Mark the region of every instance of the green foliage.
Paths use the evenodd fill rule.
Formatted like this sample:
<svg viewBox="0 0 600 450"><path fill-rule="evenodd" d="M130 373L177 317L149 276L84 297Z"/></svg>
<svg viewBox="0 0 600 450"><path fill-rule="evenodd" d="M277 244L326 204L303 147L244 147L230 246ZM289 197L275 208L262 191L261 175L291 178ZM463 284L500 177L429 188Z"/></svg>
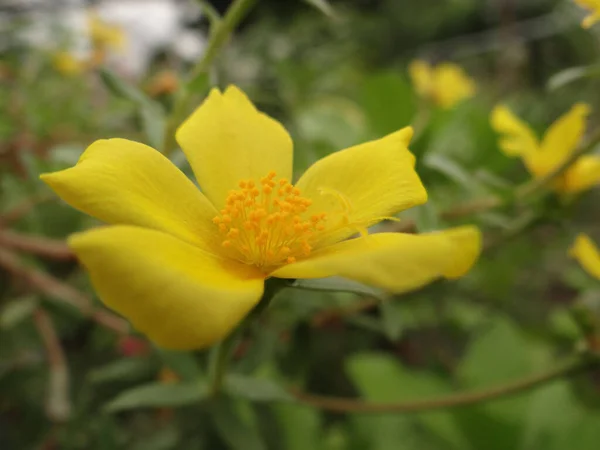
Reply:
<svg viewBox="0 0 600 450"><path fill-rule="evenodd" d="M569 257L568 249L580 231L600 242L599 189L568 198L544 190L523 199L514 193L531 179L521 161L502 154L488 117L493 106L505 102L526 118L538 134L577 101L600 105L596 34L556 22L569 2L507 2L502 8L473 0L346 2L310 0L300 2L263 1L232 38L225 32L210 61L192 67L166 50L140 79L130 79L105 66L71 78L54 70L48 52L12 45L13 34L0 62L0 263L0 448L12 449L257 450L506 450L596 450L600 441L600 392L597 369L548 381L513 395L439 408L417 406L506 385L544 371L595 342L600 325L599 283ZM472 222L485 233L485 252L469 274L460 280L443 280L399 297L341 277L293 281L277 294L267 311L241 333L218 393L210 376L208 352L177 352L157 349L102 307L85 274L63 244L66 236L99 224L61 202L38 180L41 173L71 168L94 139L117 137L133 139L163 150L170 130L205 97L211 87L239 84L261 109L284 124L294 139L295 176L327 154L413 125L415 133L410 146L429 197L428 204L400 213L400 222L385 221L372 231L424 232ZM414 58L455 61L477 82L477 96L445 110L417 94L406 68ZM354 405L399 403L409 411L382 414L330 410L297 392L347 399ZM165 66L184 81L179 91L152 97L148 84ZM212 37L225 19L199 1L210 17ZM193 178L180 150L174 149L170 160ZM517 24L519 43L497 37ZM600 115L594 110L588 123L590 137L597 133ZM40 320L40 310L49 317L50 330Z"/></svg>

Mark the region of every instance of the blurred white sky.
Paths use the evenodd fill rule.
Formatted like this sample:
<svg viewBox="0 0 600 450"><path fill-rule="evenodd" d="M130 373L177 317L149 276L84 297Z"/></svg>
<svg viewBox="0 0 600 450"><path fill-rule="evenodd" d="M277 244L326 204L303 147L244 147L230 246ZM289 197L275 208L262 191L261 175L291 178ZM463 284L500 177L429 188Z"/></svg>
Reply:
<svg viewBox="0 0 600 450"><path fill-rule="evenodd" d="M205 46L205 39L199 32L185 29L184 22L199 17L199 10L193 1L163 0L106 0L94 2L93 8L104 21L121 28L125 36L125 45L121 52L112 52L107 63L126 76L137 77L145 72L153 54L158 50L166 48L185 60L196 60L202 53ZM1 7L11 7L25 12L17 14L21 17L27 17L29 24L22 36L28 43L51 51L57 49L56 29L63 29L74 36L69 45L69 50L78 57L84 58L90 53L90 42L88 36L88 22L89 2L82 0L0 0ZM8 16L8 21L13 21L17 16L14 12ZM7 19L6 15L2 20L5 27Z"/></svg>

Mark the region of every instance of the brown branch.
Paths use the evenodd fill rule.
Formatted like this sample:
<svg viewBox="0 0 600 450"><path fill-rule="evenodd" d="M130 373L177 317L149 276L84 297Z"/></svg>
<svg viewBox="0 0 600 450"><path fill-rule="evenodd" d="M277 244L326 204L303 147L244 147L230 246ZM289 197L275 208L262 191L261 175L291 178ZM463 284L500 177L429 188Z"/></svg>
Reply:
<svg viewBox="0 0 600 450"><path fill-rule="evenodd" d="M0 266L16 277L20 278L26 282L30 288L51 298L70 305L79 310L83 315L112 330L119 334L127 334L129 327L126 321L117 316L112 314L107 311L95 308L91 299L87 296L71 286L51 276L44 272L27 266L21 263L17 255L9 250L5 249L0 249Z"/></svg>
<svg viewBox="0 0 600 450"><path fill-rule="evenodd" d="M0 228L11 224L24 216L32 209L39 204L57 198L53 195L48 193L36 195L16 205L12 208L0 214Z"/></svg>
<svg viewBox="0 0 600 450"><path fill-rule="evenodd" d="M0 230L0 246L4 246L11 249L59 260L69 260L74 259L74 254L63 241L55 240L39 236L28 235L8 230Z"/></svg>
<svg viewBox="0 0 600 450"><path fill-rule="evenodd" d="M44 345L49 366L49 375L47 395L45 405L46 413L49 419L54 422L65 422L69 418L72 408L69 393L69 373L64 352L51 319L47 313L40 307L33 313L33 320Z"/></svg>
<svg viewBox="0 0 600 450"><path fill-rule="evenodd" d="M316 408L339 413L361 413L372 414L395 413L412 413L465 406L481 403L511 396L537 388L554 380L574 374L590 368L598 363L597 359L579 357L565 362L545 372L502 385L484 389L442 396L437 398L393 403L387 403L366 402L359 399L354 399L324 396L307 393L297 390L289 391L299 402Z"/></svg>

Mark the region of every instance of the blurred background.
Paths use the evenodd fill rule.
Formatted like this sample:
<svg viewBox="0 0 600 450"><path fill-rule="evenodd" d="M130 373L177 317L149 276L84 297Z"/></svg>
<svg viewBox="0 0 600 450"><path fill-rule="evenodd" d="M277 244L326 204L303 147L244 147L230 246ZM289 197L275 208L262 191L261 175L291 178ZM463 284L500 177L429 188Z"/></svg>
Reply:
<svg viewBox="0 0 600 450"><path fill-rule="evenodd" d="M122 137L160 146L163 121L191 67L205 54L212 20L226 11L230 1L160 0L0 0L0 449L162 449L423 450L596 450L600 444L600 372L588 371L506 399L459 408L412 414L371 415L332 413L291 401L280 386L295 385L314 393L376 401L410 401L500 384L544 370L576 351L583 336L570 311L584 307L594 322L600 313L600 285L567 254L576 235L583 231L600 243L600 193L598 189L567 199L549 195L524 206L456 212L455 207L495 196L506 198L531 178L520 161L502 154L488 117L495 104L506 103L540 135L576 102L590 103L589 133L599 129L600 27L585 30L579 25L585 12L569 0L259 0L217 58L210 74L186 87L198 105L210 85L238 84L262 110L283 122L295 141L295 175L331 152L413 125L416 133L411 146L430 199L426 205L401 213L401 221L422 232L464 223L478 223L486 234L486 250L469 276L455 282L440 281L414 293L380 303L377 292L338 293L285 289L277 298L265 319L235 351L227 401L212 404L198 397L197 381L206 378L207 352L183 353L160 351L102 307L63 239L97 223L61 202L39 181L38 174L72 166L90 143L99 138ZM476 94L448 108L439 107L418 94L407 68L413 60L457 63L476 85ZM188 176L192 172L178 149L170 157Z"/></svg>

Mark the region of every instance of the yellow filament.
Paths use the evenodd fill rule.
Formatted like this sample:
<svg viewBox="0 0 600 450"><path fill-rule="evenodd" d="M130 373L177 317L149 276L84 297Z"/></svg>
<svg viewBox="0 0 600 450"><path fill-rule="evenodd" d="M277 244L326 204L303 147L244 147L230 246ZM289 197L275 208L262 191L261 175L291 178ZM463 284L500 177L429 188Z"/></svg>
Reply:
<svg viewBox="0 0 600 450"><path fill-rule="evenodd" d="M222 246L231 256L245 263L269 270L278 266L295 262L299 258L303 258L311 254L312 248L311 242L315 233L325 229L326 213L320 213L307 217L306 212L312 201L301 196L301 191L284 178L275 181L276 173L271 172L257 183L252 180L241 180L238 185L239 189L230 191L225 206L213 220L223 237Z"/></svg>

